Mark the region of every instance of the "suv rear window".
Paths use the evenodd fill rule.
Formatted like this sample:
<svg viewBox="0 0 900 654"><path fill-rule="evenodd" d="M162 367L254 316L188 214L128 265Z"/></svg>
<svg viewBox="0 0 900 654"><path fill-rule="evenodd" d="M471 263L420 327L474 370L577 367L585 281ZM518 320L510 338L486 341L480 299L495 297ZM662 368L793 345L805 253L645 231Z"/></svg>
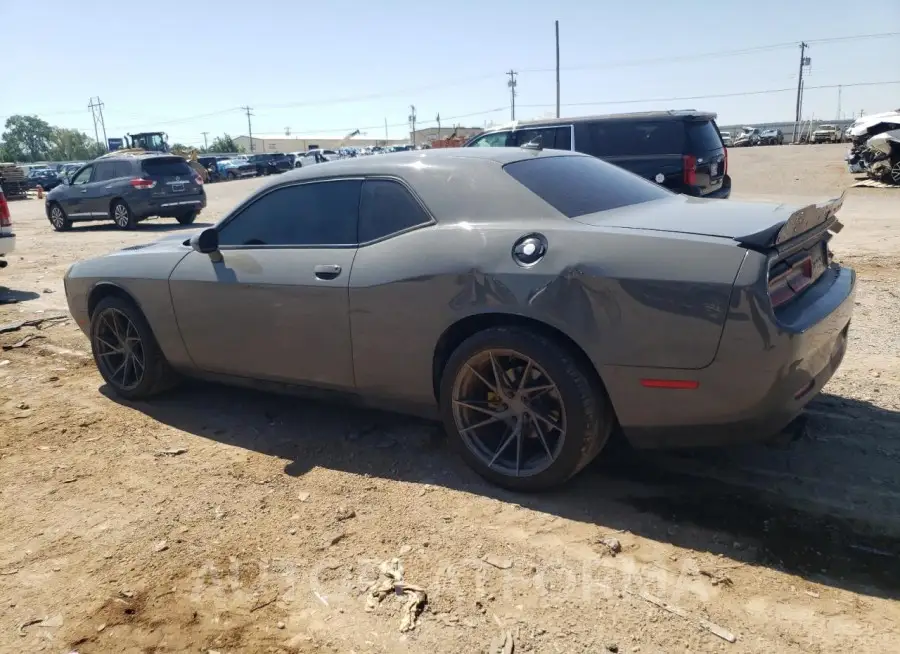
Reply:
<svg viewBox="0 0 900 654"><path fill-rule="evenodd" d="M177 157L169 158L155 158L142 161L142 167L146 174L152 177L183 176L191 176L194 170L189 166L185 160Z"/></svg>
<svg viewBox="0 0 900 654"><path fill-rule="evenodd" d="M686 124L688 137L692 152L705 153L714 150L718 150L723 148L722 142L715 124L711 121L688 121Z"/></svg>
<svg viewBox="0 0 900 654"><path fill-rule="evenodd" d="M503 169L520 183L564 215L570 218L669 197L671 192L623 169L588 156L558 156L529 159L506 164Z"/></svg>
<svg viewBox="0 0 900 654"><path fill-rule="evenodd" d="M684 122L677 120L646 121L612 120L600 120L589 124L592 149L590 153L598 157L655 155L668 154L682 154L684 150Z"/></svg>

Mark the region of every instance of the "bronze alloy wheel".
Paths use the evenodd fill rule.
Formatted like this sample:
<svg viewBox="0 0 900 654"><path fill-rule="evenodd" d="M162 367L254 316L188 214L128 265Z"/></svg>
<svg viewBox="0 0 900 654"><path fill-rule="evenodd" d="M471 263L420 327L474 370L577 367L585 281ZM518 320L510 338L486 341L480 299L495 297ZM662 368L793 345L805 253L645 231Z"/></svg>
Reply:
<svg viewBox="0 0 900 654"><path fill-rule="evenodd" d="M566 438L566 413L558 386L545 370L529 357L510 349L490 349L474 354L460 369L452 389L452 412L457 430L464 444L487 468L505 476L526 477L541 473L551 466L560 455Z"/></svg>
<svg viewBox="0 0 900 654"><path fill-rule="evenodd" d="M94 335L98 365L104 378L120 390L128 391L137 388L143 380L146 366L144 347L137 328L123 311L110 307L103 310L98 317L99 323Z"/></svg>

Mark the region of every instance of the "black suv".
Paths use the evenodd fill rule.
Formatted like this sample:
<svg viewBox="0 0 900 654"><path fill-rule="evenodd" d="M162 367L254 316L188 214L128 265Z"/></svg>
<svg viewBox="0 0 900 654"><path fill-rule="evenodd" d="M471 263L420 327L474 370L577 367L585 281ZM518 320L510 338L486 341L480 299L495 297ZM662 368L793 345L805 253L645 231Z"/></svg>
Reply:
<svg viewBox="0 0 900 654"><path fill-rule="evenodd" d="M183 157L163 154L110 154L101 157L87 164L71 175L68 182L64 182L46 195L45 206L47 216L53 228L58 231L67 230L74 221L112 220L121 229L133 229L139 221L152 216L174 217L183 225L191 224L206 205L206 196L201 178Z"/></svg>
<svg viewBox="0 0 900 654"><path fill-rule="evenodd" d="M707 198L728 198L731 191L731 179L727 172L727 152L715 122L716 114L688 110L637 113L521 122L509 126L490 129L467 142L465 147L520 147L532 142L546 149L573 150L592 155L628 170L678 193Z"/></svg>
<svg viewBox="0 0 900 654"><path fill-rule="evenodd" d="M247 157L249 162L256 167L256 174L260 176L281 173L292 169L293 165L289 158L284 153L268 153L264 154L254 154Z"/></svg>

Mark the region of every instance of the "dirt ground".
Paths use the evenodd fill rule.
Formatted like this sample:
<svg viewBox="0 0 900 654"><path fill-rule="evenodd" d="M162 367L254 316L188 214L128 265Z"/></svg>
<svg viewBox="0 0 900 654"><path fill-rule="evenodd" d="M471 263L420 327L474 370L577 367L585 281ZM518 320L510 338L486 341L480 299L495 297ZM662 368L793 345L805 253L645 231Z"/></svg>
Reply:
<svg viewBox="0 0 900 654"><path fill-rule="evenodd" d="M810 408L810 430L798 442L712 451L604 456L559 492L531 496L506 493L484 483L452 456L437 426L402 417L193 383L151 402L126 403L107 392L90 356L88 341L70 319L0 334L3 347L34 336L25 346L0 352L0 652L107 653L218 652L348 653L601 652L895 652L900 622L900 336L900 189L852 189L841 214L846 229L832 242L839 259L857 269L860 281L848 355L837 375ZM91 224L60 234L52 231L37 199L10 203L19 246L0 276L0 323L67 315L61 276L71 262L179 230L175 221L151 221L126 234L107 224ZM729 154L735 199L828 198L854 182L841 163L845 146L788 146L734 150ZM377 576L378 563L397 557L405 568L405 582L425 588L429 601L414 630L399 631L405 602L391 591L375 611L366 611L366 589ZM208 186L209 208L199 220L210 224L260 182L248 180Z"/></svg>

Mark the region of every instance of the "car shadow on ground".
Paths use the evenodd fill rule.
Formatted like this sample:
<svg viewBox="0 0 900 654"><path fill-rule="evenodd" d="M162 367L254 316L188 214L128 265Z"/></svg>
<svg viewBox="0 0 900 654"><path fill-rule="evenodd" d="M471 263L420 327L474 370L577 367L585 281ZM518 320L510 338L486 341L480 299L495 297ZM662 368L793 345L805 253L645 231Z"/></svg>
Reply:
<svg viewBox="0 0 900 654"><path fill-rule="evenodd" d="M11 289L0 285L0 305L7 304L13 304L36 299L40 297L40 294L32 291L23 291Z"/></svg>
<svg viewBox="0 0 900 654"><path fill-rule="evenodd" d="M165 222L145 221L139 222L135 228L127 231L136 233L147 232L151 233L202 229L207 227L211 227L214 223L202 222L196 222L187 225L183 225L174 220L171 222ZM74 223L71 231L86 232L124 231L112 222L86 223Z"/></svg>
<svg viewBox="0 0 900 654"><path fill-rule="evenodd" d="M872 499L885 484L892 489L900 477L900 413L882 410L872 404L824 394L810 405L812 435L783 446L752 445L716 450L641 454L621 446L614 447L561 489L541 494L512 493L488 484L466 467L450 448L439 424L386 413L274 395L192 381L174 392L147 402L125 402L104 386L100 390L111 399L187 433L287 460L285 474L300 477L315 466L413 483L430 484L489 497L564 518L594 524L607 531L620 530L684 548L714 553L745 563L785 571L819 583L879 597L900 598L900 520L893 520L893 530L884 531L889 516L899 512L894 492ZM859 425L867 425L874 449L845 451ZM852 486L859 497L843 494L844 485ZM852 505L869 502L869 514ZM883 501L891 509L882 511L876 502Z"/></svg>

